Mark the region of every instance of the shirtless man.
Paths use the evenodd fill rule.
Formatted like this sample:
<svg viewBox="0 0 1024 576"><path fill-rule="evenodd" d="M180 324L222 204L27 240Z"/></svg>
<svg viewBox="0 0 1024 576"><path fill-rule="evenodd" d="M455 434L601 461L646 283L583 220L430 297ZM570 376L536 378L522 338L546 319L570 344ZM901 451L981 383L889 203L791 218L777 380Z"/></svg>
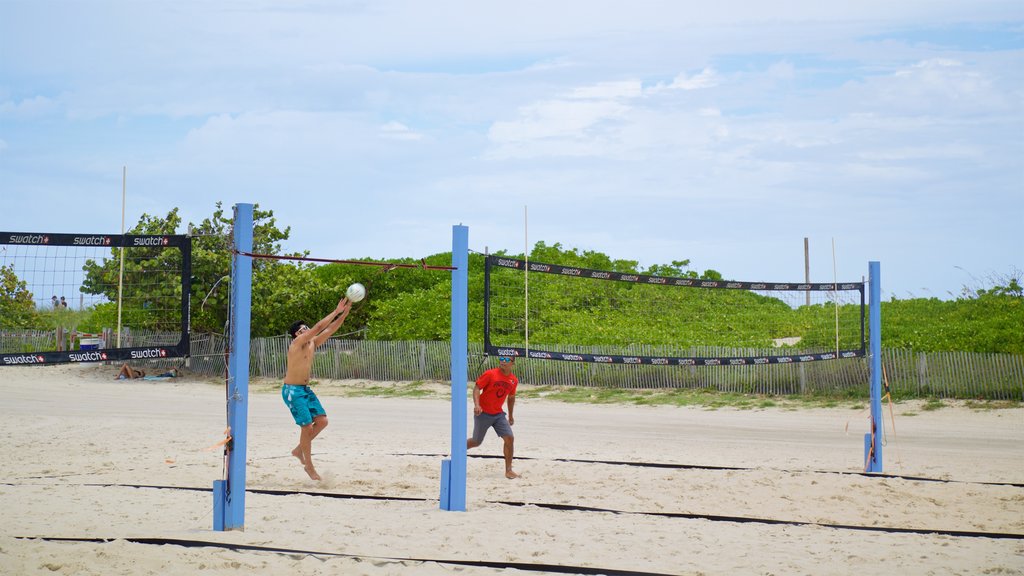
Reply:
<svg viewBox="0 0 1024 576"><path fill-rule="evenodd" d="M300 429L299 443L291 453L302 463L307 474L314 480L322 480L313 465L311 454L311 442L329 424L323 407L312 389L308 386L315 350L341 327L351 308L351 302L346 298L342 298L335 309L311 328L301 321L293 323L288 332L293 338L287 353L287 366L282 393L283 399Z"/></svg>

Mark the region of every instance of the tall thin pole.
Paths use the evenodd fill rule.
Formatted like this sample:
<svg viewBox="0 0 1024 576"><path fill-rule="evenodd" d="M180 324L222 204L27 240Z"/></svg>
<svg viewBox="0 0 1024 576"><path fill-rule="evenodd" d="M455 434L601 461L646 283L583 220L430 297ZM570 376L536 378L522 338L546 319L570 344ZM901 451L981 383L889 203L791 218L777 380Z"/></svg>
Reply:
<svg viewBox="0 0 1024 576"><path fill-rule="evenodd" d="M835 348L837 356L838 357L840 347L839 344L839 315L838 292L837 270L835 250L835 241L833 236L832 241L833 273L833 296L835 315Z"/></svg>
<svg viewBox="0 0 1024 576"><path fill-rule="evenodd" d="M117 330L117 343L116 347L121 348L122 318L123 277L124 272L125 248L123 242L120 251L120 265L119 276ZM122 185L122 211L121 232L122 238L125 233L126 192L126 166L123 166Z"/></svg>
<svg viewBox="0 0 1024 576"><path fill-rule="evenodd" d="M529 252L528 229L528 207L524 204L524 260L525 264L524 277L524 320L525 332L524 353L526 357L529 357L529 285L528 281L529 275Z"/></svg>
<svg viewBox="0 0 1024 576"><path fill-rule="evenodd" d="M804 249L805 271L805 283L810 284L810 275L809 252L809 241L808 237L804 237ZM811 301L811 293L809 289L806 293L806 305L810 307Z"/></svg>

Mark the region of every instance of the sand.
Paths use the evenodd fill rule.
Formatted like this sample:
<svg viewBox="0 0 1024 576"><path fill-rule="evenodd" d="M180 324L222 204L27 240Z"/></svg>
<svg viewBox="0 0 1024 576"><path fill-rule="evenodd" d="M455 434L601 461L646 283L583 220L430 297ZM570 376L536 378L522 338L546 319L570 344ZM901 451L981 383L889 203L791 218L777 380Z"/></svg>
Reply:
<svg viewBox="0 0 1024 576"><path fill-rule="evenodd" d="M326 382L317 387L332 423L314 443L314 460L324 480L312 482L290 454L299 432L272 385L254 383L250 400L245 528L241 531L212 531L212 482L223 477L223 452L205 449L224 437L225 411L224 386L188 377L165 381L114 381L112 367L93 365L0 368L0 574L368 574L372 575L608 573L711 574L1024 574L1024 408L977 410L962 404L926 411L919 402L896 405L896 435L890 429L884 450L885 476L861 475L867 412L854 409L733 409L571 404L522 397L516 407L517 481L504 479L500 440L491 433L468 460L467 512L439 510L440 462L450 449L450 403L444 399L345 397L336 395L359 383Z"/></svg>

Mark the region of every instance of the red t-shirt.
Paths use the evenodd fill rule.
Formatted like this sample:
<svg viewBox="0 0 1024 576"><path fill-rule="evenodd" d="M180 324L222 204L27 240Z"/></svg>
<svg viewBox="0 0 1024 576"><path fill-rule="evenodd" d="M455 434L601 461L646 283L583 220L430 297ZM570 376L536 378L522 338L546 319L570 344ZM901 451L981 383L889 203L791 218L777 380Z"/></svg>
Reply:
<svg viewBox="0 0 1024 576"><path fill-rule="evenodd" d="M480 405L484 413L491 414L501 413L503 405L507 396L514 396L518 385L518 379L514 374L504 375L498 367L485 371L476 382L476 386L481 390L480 397Z"/></svg>

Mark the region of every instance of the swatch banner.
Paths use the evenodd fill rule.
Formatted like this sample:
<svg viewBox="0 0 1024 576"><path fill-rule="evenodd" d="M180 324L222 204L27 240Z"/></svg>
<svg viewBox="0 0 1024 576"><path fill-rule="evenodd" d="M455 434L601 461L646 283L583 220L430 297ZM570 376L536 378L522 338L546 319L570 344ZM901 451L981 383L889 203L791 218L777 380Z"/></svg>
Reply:
<svg viewBox="0 0 1024 576"><path fill-rule="evenodd" d="M605 271L535 262L527 263L522 260L493 255L488 257L489 264L496 266L524 271L596 279L629 282L639 284L664 285L716 289L731 289L773 291L848 291L856 290L863 294L865 282L829 283L795 283L751 282L665 277Z"/></svg>
<svg viewBox="0 0 1024 576"><path fill-rule="evenodd" d="M128 248L139 247L176 247L180 248L190 241L190 237L183 235L134 235L98 234L40 233L10 232L0 231L0 245L72 246L117 248L122 247Z"/></svg>
<svg viewBox="0 0 1024 576"><path fill-rule="evenodd" d="M45 365L71 363L84 363L114 361L135 361L182 357L189 355L189 345L170 346L121 348L87 350L55 351L0 354L0 366L16 366Z"/></svg>
<svg viewBox="0 0 1024 576"><path fill-rule="evenodd" d="M520 358L613 364L674 366L736 366L801 363L814 361L861 357L865 356L865 350L842 350L835 352L791 355L740 357L663 357L607 355L556 352L512 347L487 346L486 353L493 356L512 356Z"/></svg>

